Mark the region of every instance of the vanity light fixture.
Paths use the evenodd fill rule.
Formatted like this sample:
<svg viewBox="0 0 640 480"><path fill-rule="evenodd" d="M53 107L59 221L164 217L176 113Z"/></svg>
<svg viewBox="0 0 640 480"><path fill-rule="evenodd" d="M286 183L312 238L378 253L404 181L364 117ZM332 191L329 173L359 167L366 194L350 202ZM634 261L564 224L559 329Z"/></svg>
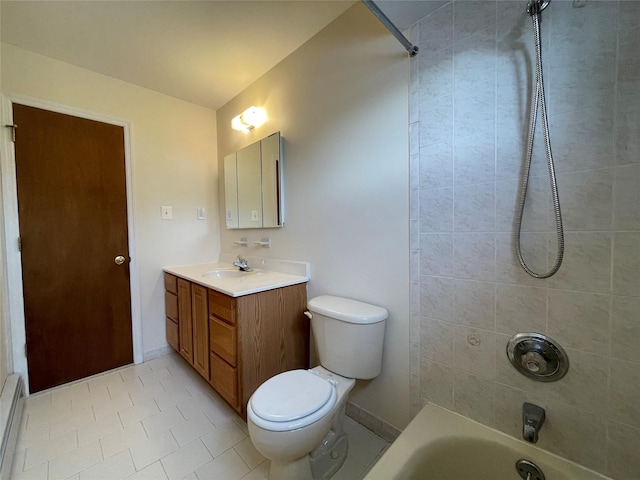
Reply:
<svg viewBox="0 0 640 480"><path fill-rule="evenodd" d="M231 122L231 127L235 130L248 132L252 129L261 125L266 121L266 113L264 109L252 106L239 115L233 118Z"/></svg>

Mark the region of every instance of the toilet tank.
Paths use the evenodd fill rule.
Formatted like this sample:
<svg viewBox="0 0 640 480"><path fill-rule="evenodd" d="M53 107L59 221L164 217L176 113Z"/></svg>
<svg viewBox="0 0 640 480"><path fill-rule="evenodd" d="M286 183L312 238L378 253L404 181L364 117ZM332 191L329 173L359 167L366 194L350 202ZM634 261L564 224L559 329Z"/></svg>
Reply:
<svg viewBox="0 0 640 480"><path fill-rule="evenodd" d="M384 308L346 298L324 295L309 300L307 306L311 316L311 326L321 366L339 375L350 378L369 379L378 376L381 370L385 326L388 313Z"/></svg>

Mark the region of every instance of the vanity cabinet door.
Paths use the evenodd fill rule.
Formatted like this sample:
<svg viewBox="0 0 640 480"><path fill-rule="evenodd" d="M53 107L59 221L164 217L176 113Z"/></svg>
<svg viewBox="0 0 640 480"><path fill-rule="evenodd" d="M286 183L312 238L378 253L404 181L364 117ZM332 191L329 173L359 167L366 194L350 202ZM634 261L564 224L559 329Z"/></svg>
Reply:
<svg viewBox="0 0 640 480"><path fill-rule="evenodd" d="M207 289L197 284L192 284L192 310L193 332L193 366L198 373L206 379L209 379L209 351L208 342L209 338L208 311Z"/></svg>
<svg viewBox="0 0 640 480"><path fill-rule="evenodd" d="M178 318L179 320L178 309L177 282L177 277L164 273L165 295L165 314L166 338L169 345L177 351L179 351L179 335Z"/></svg>
<svg viewBox="0 0 640 480"><path fill-rule="evenodd" d="M237 369L233 367L214 353L210 353L211 375L210 383L219 394L234 408L238 410L238 390Z"/></svg>
<svg viewBox="0 0 640 480"><path fill-rule="evenodd" d="M237 367L237 358L236 353L237 349L236 328L228 324L213 316L210 317L210 345L211 351L215 353L222 358L232 366Z"/></svg>
<svg viewBox="0 0 640 480"><path fill-rule="evenodd" d="M179 353L193 366L193 336L191 304L192 304L191 291L191 283L183 279L179 278L177 282L178 291L179 341Z"/></svg>

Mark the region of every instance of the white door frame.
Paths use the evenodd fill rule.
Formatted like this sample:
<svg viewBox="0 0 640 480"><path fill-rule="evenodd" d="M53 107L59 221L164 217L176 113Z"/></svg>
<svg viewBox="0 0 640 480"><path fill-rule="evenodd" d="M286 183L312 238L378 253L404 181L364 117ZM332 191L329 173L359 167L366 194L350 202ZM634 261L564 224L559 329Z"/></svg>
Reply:
<svg viewBox="0 0 640 480"><path fill-rule="evenodd" d="M3 297L5 318L9 319L13 367L13 372L22 375L28 393L28 376L27 359L25 353L26 341L21 256L18 246L19 228L15 152L11 128L4 128L0 140L3 153L0 157L2 200L2 211L0 215L4 220L4 243L5 273ZM22 95L14 94L2 94L2 126L13 125L13 102L29 106L122 127L124 131L128 236L130 263L130 280L133 354L134 364L143 362L141 306L139 274L137 261L134 213L134 206L131 143L129 122Z"/></svg>

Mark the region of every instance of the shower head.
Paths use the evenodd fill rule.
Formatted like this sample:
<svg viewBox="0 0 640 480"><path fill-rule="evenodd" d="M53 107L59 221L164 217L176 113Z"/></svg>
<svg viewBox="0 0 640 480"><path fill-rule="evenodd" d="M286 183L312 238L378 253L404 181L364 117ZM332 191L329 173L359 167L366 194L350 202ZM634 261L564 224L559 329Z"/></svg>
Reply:
<svg viewBox="0 0 640 480"><path fill-rule="evenodd" d="M527 7L527 12L532 16L541 13L549 4L550 0L529 0Z"/></svg>

